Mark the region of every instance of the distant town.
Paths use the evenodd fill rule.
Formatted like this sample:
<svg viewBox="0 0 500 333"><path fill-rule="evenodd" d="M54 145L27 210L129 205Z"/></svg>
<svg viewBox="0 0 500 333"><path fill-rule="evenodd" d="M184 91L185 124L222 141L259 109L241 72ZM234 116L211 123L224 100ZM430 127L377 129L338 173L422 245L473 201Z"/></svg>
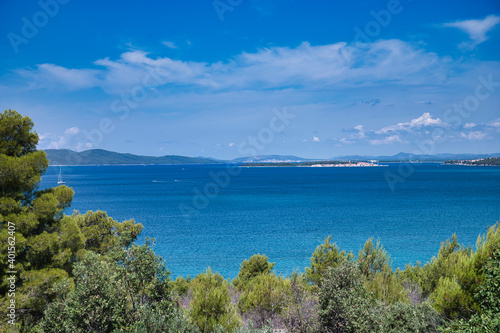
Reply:
<svg viewBox="0 0 500 333"><path fill-rule="evenodd" d="M365 167L388 166L386 165L379 164L374 160L368 162L356 161L326 161L292 162L259 162L245 163L240 166L244 167Z"/></svg>

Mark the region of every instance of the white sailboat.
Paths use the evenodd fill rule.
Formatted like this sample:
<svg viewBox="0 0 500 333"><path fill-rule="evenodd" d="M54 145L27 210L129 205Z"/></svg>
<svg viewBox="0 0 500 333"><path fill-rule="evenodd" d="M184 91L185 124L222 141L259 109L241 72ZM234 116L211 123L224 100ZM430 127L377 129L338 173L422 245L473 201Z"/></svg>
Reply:
<svg viewBox="0 0 500 333"><path fill-rule="evenodd" d="M65 184L65 183L62 179L62 167L60 167L60 171L58 176L58 180L57 183L60 184Z"/></svg>

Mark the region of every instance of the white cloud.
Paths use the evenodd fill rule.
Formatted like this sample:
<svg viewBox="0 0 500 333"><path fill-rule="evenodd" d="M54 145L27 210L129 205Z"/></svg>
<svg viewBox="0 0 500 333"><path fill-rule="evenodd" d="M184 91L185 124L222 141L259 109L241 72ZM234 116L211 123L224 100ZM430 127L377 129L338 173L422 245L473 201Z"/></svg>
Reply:
<svg viewBox="0 0 500 333"><path fill-rule="evenodd" d="M89 141L83 134L78 127L73 127L65 130L63 135L59 135L51 133L44 133L43 135L39 135L39 139L40 137L38 148L43 150L44 149L69 149L79 151L95 148L95 144Z"/></svg>
<svg viewBox="0 0 500 333"><path fill-rule="evenodd" d="M482 19L475 19L459 21L448 23L443 24L442 26L447 27L457 28L463 31L468 34L471 40L471 43L466 43L462 44L462 46L471 48L487 40L488 38L486 34L495 26L500 22L500 17L495 15L490 15Z"/></svg>
<svg viewBox="0 0 500 333"><path fill-rule="evenodd" d="M61 136L56 139L57 140L51 141L49 142L46 148L47 149L60 149L65 148L66 143L64 137Z"/></svg>
<svg viewBox="0 0 500 333"><path fill-rule="evenodd" d="M464 128L472 128L476 126L476 124L474 123L466 123L464 126Z"/></svg>
<svg viewBox="0 0 500 333"><path fill-rule="evenodd" d="M167 47L172 49L176 49L179 48L175 45L176 44L170 41L163 41L162 44Z"/></svg>
<svg viewBox="0 0 500 333"><path fill-rule="evenodd" d="M313 142L318 142L321 140L317 137L313 137Z"/></svg>
<svg viewBox="0 0 500 333"><path fill-rule="evenodd" d="M155 87L164 85L173 86L181 86L190 85L210 89L228 89L233 90L246 89L257 90L301 86L309 87L330 85L334 87L385 84L389 81L395 84L400 83L410 85L426 82L435 83L446 78L448 60L439 58L436 54L423 51L412 44L397 40L380 40L372 43L362 44L348 44L340 42L336 44L313 46L306 42L295 48L277 47L262 49L254 53L243 53L230 60L208 63L177 60L166 57L151 58L147 52L137 50L125 52L116 60L105 58L93 62L100 69L70 69L52 64L42 64L34 69L18 71L21 75L36 83L32 88L52 88L59 82L59 88L73 90L99 87L110 93L120 93L138 86L146 86L145 82L151 81Z"/></svg>
<svg viewBox="0 0 500 333"><path fill-rule="evenodd" d="M65 90L75 90L86 89L95 86L99 83L98 75L100 71L89 69L69 69L59 66L51 64L42 64L37 66L37 70L19 70L18 73L22 76L28 78L33 89L34 88L51 88L64 87Z"/></svg>
<svg viewBox="0 0 500 333"><path fill-rule="evenodd" d="M399 132L404 131L409 132L415 129L419 129L423 127L432 126L441 126L445 127L448 125L439 118L433 118L429 113L425 113L418 118L412 119L411 121L403 123L399 123L395 125L391 125L383 128L375 132L378 134L383 134L391 132Z"/></svg>
<svg viewBox="0 0 500 333"><path fill-rule="evenodd" d="M497 119L491 123L491 126L494 127L500 127L500 118Z"/></svg>
<svg viewBox="0 0 500 333"><path fill-rule="evenodd" d="M358 125L354 127L358 132L356 136L361 139L365 137L365 130L363 129L363 125Z"/></svg>
<svg viewBox="0 0 500 333"><path fill-rule="evenodd" d="M64 133L66 134L75 135L79 133L80 133L80 129L77 127L74 127L66 129Z"/></svg>
<svg viewBox="0 0 500 333"><path fill-rule="evenodd" d="M351 140L350 140L346 138L343 138L339 140L341 142L345 144L352 144L356 142Z"/></svg>
<svg viewBox="0 0 500 333"><path fill-rule="evenodd" d="M392 135L394 136L390 136L383 139L379 139L369 140L369 143L372 145L391 144L396 143L403 143L404 141L400 139L401 138L397 135Z"/></svg>
<svg viewBox="0 0 500 333"><path fill-rule="evenodd" d="M463 138L465 138L469 140L481 140L486 137L487 134L483 132L479 131L472 131L474 132L470 132L467 134L462 132L460 135Z"/></svg>
<svg viewBox="0 0 500 333"><path fill-rule="evenodd" d="M231 147L235 146L235 144L236 143L232 142L231 143L230 142L228 146Z"/></svg>
<svg viewBox="0 0 500 333"><path fill-rule="evenodd" d="M346 132L353 132L349 137L339 140L340 142L347 143L352 143L358 141L366 141L371 145L377 145L399 143L408 143L405 139L417 135L424 135L429 136L428 127L436 127L445 128L450 127L448 123L444 122L439 118L433 118L430 113L424 113L419 117L409 121L387 126L379 130L365 130L363 125L358 125Z"/></svg>

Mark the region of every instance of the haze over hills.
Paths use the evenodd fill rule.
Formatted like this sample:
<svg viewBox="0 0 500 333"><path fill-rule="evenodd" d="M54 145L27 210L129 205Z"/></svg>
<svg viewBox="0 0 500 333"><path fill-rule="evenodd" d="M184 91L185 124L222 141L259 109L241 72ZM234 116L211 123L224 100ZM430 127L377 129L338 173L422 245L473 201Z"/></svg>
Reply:
<svg viewBox="0 0 500 333"><path fill-rule="evenodd" d="M432 155L428 154L415 155L415 154L401 152L394 155L383 155L379 156L363 155L348 155L332 157L332 160L340 160L363 161L369 160L390 161L441 161L454 160L461 159L459 160L472 159L494 157L500 157L500 153L487 153L483 154L463 153L458 154L446 153Z"/></svg>
<svg viewBox="0 0 500 333"><path fill-rule="evenodd" d="M191 157L172 155L167 155L158 157L152 156L143 156L126 153L120 153L99 149L94 149L80 152L76 152L68 149L62 149L60 150L54 149L45 150L50 165L112 165L127 164L125 165L150 164L166 165L173 164L204 164L225 163L225 161L221 161L209 158L197 157Z"/></svg>
<svg viewBox="0 0 500 333"><path fill-rule="evenodd" d="M315 161L319 159L307 159L291 155L255 155L257 156L252 156L236 158L230 161L236 163L262 163L283 162L294 162Z"/></svg>
<svg viewBox="0 0 500 333"><path fill-rule="evenodd" d="M68 149L47 149L46 152L51 165L114 165L123 164L127 165L142 164L172 165L179 164L210 164L233 163L237 164L244 163L264 163L322 161L326 159L308 159L290 155L261 155L245 157L241 157L230 160L220 160L208 157L191 157L175 155L155 156L144 156L125 153L120 153L99 149L94 149L80 152L76 152ZM443 162L449 160L460 160L475 159L493 157L500 157L500 153L482 154L469 154L471 153L457 154L415 155L408 153L400 153L391 156L353 155L349 155L332 157L331 160L342 161L366 161L370 160L404 162L405 161L416 161Z"/></svg>

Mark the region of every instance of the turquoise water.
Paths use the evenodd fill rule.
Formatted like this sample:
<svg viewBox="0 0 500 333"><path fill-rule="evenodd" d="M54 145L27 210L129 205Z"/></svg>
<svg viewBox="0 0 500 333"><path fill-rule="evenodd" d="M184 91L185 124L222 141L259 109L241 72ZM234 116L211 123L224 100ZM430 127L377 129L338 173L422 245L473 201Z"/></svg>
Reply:
<svg viewBox="0 0 500 333"><path fill-rule="evenodd" d="M361 245L370 237L379 238L386 249L392 256L394 266L403 268L406 263L425 262L437 253L441 242L456 232L461 243L474 245L479 234L485 232L487 226L495 223L500 218L500 167L486 167L449 166L429 163L412 165L414 172L397 184L392 192L384 176L388 171L400 175L401 165L394 164L384 167L348 168L288 168L284 167L234 168L219 165L149 166L73 166L62 167L63 180L76 191L71 209L82 211L102 209L119 221L132 218L144 225L141 241L146 237L156 237L155 252L166 260L166 265L174 277L198 274L209 266L229 278L236 277L241 262L255 253L266 254L275 265L275 271L286 275L298 268L300 272L307 266L312 252L329 235L343 249L357 253ZM56 186L59 167L50 167L42 180L42 187ZM212 175L234 175L219 178L217 183Z"/></svg>

